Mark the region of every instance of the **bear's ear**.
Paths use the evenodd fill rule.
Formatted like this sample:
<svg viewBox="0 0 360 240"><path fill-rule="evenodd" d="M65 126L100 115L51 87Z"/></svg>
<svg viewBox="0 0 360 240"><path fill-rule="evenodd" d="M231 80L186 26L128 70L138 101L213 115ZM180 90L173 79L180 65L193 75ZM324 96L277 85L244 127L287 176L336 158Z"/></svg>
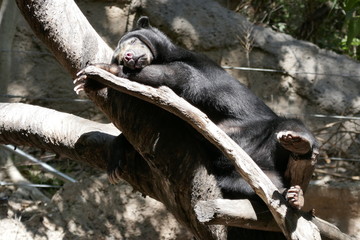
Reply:
<svg viewBox="0 0 360 240"><path fill-rule="evenodd" d="M137 27L140 28L150 28L151 26L149 22L149 18L147 16L143 16L139 18L137 22Z"/></svg>

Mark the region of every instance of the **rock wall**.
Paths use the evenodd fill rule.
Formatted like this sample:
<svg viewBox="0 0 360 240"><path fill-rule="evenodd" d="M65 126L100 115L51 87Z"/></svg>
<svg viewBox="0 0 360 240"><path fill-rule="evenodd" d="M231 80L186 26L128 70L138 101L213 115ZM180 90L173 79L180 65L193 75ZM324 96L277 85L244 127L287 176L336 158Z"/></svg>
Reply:
<svg viewBox="0 0 360 240"><path fill-rule="evenodd" d="M287 35L274 32L268 29L252 25L241 16L223 7L215 1L193 0L190 5L185 1L172 1L165 4L161 1L112 1L106 2L94 0L82 0L77 2L82 11L93 26L111 47L115 47L117 42L124 32L131 29L136 18L141 15L148 15L153 25L160 28L178 44L204 53L223 66L264 68L285 71L289 73L235 70L228 70L231 74L250 87L254 92L265 100L273 109L282 114L305 115L302 113L316 113L355 114L360 112L360 97L358 93L360 89L359 79L345 76L360 76L359 64L346 57L320 49L310 43L296 40ZM47 51L40 41L36 39L21 16L18 16L16 32L11 51L12 55L11 80L8 87L8 93L14 95L24 95L37 98L65 98L72 99L77 98L72 90L73 85L68 75ZM83 111L83 104L75 104L64 101L60 103L48 103L44 100L40 104L54 107L61 110L74 111L79 108ZM332 71L337 71L338 76L331 76ZM324 73L330 73L329 77L322 77Z"/></svg>

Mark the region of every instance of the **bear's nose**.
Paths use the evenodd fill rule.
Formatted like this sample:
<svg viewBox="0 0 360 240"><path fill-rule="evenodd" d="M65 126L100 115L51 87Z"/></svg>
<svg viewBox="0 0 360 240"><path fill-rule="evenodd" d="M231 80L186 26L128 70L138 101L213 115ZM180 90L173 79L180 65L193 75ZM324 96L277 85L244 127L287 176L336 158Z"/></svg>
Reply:
<svg viewBox="0 0 360 240"><path fill-rule="evenodd" d="M124 59L127 61L129 61L134 58L132 57L134 56L132 52L127 52L124 57Z"/></svg>

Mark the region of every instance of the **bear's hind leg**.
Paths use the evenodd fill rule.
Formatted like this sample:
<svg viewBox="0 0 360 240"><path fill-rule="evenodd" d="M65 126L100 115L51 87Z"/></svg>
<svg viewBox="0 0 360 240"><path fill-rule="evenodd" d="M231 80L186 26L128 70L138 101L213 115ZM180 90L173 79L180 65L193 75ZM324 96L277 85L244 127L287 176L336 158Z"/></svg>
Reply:
<svg viewBox="0 0 360 240"><path fill-rule="evenodd" d="M312 133L305 127L301 121L294 119L285 119L277 126L276 139L283 149L289 152L287 166L285 171L284 178L290 188L286 190L284 194L290 206L300 210L304 204L304 200L303 191L305 191L308 185L315 167L316 160L319 153L318 143Z"/></svg>

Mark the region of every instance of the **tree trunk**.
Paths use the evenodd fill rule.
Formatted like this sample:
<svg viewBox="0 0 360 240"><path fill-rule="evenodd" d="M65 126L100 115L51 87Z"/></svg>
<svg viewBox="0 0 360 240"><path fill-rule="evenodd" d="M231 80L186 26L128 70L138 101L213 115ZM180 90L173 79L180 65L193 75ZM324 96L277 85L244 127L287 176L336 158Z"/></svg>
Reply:
<svg viewBox="0 0 360 240"><path fill-rule="evenodd" d="M16 26L16 20L19 12L14 1L10 0L2 0L0 8L0 67L0 100L3 101L7 100L1 96L7 93L7 86L10 79L11 67L11 54L13 39L15 34Z"/></svg>

